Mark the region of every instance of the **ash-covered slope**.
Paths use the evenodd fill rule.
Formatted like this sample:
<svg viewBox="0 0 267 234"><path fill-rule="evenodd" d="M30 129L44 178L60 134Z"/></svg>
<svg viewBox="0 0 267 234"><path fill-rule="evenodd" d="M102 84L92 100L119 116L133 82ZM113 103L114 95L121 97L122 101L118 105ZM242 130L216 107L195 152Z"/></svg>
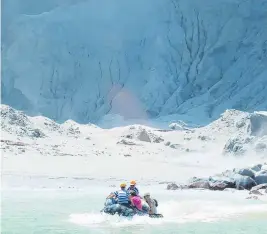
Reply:
<svg viewBox="0 0 267 234"><path fill-rule="evenodd" d="M194 176L208 176L230 168L247 166L254 163L266 162L267 142L267 115L256 113L251 114L233 110L228 110L218 119L205 127L189 129L185 126L177 130L166 130L151 128L141 125L134 125L109 129L102 129L94 125L82 125L69 120L61 125L43 116L31 117L6 105L1 105L1 152L3 156L3 175L7 176L14 175L37 175L41 176L48 175L52 177L56 176L73 177L80 176L86 178L119 179L132 179L133 167L138 169L138 173L134 175L137 180L178 181Z"/></svg>
<svg viewBox="0 0 267 234"><path fill-rule="evenodd" d="M239 109L249 111L267 109L267 27L267 0L254 1L232 0L205 1L191 0L133 0L94 0L68 1L64 3L59 0L46 3L50 6L38 5L38 10L31 9L32 4L19 5L15 3L3 7L3 15L14 15L11 22L6 16L4 23L5 33L2 50L3 65L2 78L2 102L17 108L44 115L59 121L70 119L80 122L97 121L105 115L116 113L128 118L139 118L160 117L172 114L183 114L199 123L216 118L227 108Z"/></svg>

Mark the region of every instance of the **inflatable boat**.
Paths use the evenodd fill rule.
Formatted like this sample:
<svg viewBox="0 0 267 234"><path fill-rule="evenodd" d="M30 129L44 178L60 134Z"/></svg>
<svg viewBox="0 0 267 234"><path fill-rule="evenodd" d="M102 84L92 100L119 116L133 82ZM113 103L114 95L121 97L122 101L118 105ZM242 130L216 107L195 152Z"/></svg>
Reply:
<svg viewBox="0 0 267 234"><path fill-rule="evenodd" d="M107 199L105 206L101 211L101 213L105 213L111 215L117 215L125 217L142 216L147 216L151 218L163 218L163 215L161 214L148 214L148 212L146 212L140 211L134 208L118 204L117 205L113 199Z"/></svg>

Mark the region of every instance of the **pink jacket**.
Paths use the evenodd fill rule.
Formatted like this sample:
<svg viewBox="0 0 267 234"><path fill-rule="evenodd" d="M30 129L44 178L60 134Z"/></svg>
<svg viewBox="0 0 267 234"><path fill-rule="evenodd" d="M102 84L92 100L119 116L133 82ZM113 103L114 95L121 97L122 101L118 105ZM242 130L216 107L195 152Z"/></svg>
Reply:
<svg viewBox="0 0 267 234"><path fill-rule="evenodd" d="M142 210L142 205L141 198L139 196L135 196L131 198L131 200L133 204L138 210Z"/></svg>

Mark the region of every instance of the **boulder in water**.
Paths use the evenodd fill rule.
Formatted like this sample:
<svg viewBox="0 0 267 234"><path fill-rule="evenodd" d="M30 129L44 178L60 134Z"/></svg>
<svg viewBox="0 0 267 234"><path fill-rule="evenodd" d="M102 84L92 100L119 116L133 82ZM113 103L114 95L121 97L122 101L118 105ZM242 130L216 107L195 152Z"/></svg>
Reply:
<svg viewBox="0 0 267 234"><path fill-rule="evenodd" d="M258 175L267 174L267 170L262 170L258 172L254 175Z"/></svg>
<svg viewBox="0 0 267 234"><path fill-rule="evenodd" d="M235 180L224 176L220 176L216 177L210 177L209 179L210 183L221 183L226 184L226 188L235 188Z"/></svg>
<svg viewBox="0 0 267 234"><path fill-rule="evenodd" d="M252 170L256 172L260 171L262 166L261 164L256 164L258 165L253 165L255 166L251 167L251 171Z"/></svg>
<svg viewBox="0 0 267 234"><path fill-rule="evenodd" d="M234 177L234 178L236 182L236 187L238 190L242 190L245 189L249 190L253 187L257 185L257 184L252 178L248 176L244 176L237 174Z"/></svg>
<svg viewBox="0 0 267 234"><path fill-rule="evenodd" d="M217 190L221 191L227 188L228 188L226 183L220 182L216 182L214 183L210 183L210 190Z"/></svg>
<svg viewBox="0 0 267 234"><path fill-rule="evenodd" d="M244 168L240 169L228 170L220 174L215 174L217 175L207 178L202 178L194 177L190 179L186 188L200 189L219 190L235 189L242 190L246 189L247 190L252 190L251 194L255 194L260 195L265 193L265 189L267 190L267 170L262 170L263 166L267 164L257 164L250 168ZM168 189L172 189L170 184ZM181 185L179 188L183 188ZM178 189L175 186L174 189Z"/></svg>
<svg viewBox="0 0 267 234"><path fill-rule="evenodd" d="M210 189L210 185L208 181L204 180L200 180L200 181L193 182L189 184L188 188L193 188L193 189L197 188L206 189Z"/></svg>
<svg viewBox="0 0 267 234"><path fill-rule="evenodd" d="M267 183L267 172L263 172L262 171L258 172L255 176L255 180L258 185L264 184Z"/></svg>
<svg viewBox="0 0 267 234"><path fill-rule="evenodd" d="M267 183L263 183L265 184L260 184L256 186L255 186L250 190L252 191L256 191L262 189L267 189Z"/></svg>
<svg viewBox="0 0 267 234"><path fill-rule="evenodd" d="M252 178L256 177L255 176L255 174L251 169L245 168L243 169L235 170L236 173L241 175L244 176L248 176Z"/></svg>

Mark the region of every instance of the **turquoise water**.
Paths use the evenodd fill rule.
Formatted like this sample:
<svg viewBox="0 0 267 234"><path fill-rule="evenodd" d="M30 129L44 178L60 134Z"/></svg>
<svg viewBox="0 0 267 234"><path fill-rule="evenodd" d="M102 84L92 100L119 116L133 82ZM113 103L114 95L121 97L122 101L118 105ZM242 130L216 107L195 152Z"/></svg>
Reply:
<svg viewBox="0 0 267 234"><path fill-rule="evenodd" d="M98 211L102 208L104 195L99 192L78 191L30 190L2 191L2 233L9 234L23 234L38 233L55 234L62 233L66 234L83 233L110 233L115 234L124 233L128 234L137 233L175 233L200 234L204 233L231 234L249 234L253 233L262 234L267 234L267 210L266 203L258 201L250 201L237 198L227 199L233 195L224 193L211 194L211 198L207 198L207 194L199 192L199 193L188 192L184 193L155 193L160 202L165 218L161 220L154 220L147 218L139 217L131 221L112 216L101 216ZM223 202L222 197L226 197Z"/></svg>

